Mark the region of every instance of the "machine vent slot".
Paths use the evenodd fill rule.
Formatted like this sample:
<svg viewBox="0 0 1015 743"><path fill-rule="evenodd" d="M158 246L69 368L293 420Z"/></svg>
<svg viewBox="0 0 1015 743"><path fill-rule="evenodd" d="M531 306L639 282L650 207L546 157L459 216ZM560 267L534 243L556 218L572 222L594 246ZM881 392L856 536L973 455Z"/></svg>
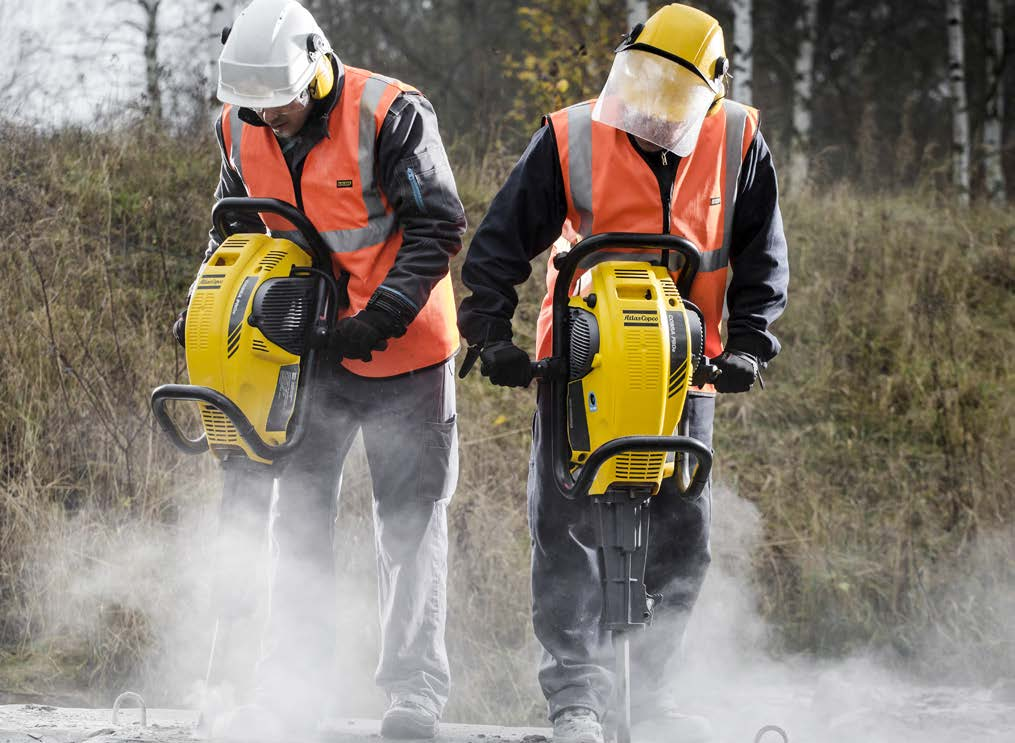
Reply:
<svg viewBox="0 0 1015 743"><path fill-rule="evenodd" d="M630 452L630 453L618 455L615 460L615 474L618 479L633 482L643 482L656 481L665 463L665 453L659 452Z"/></svg>
<svg viewBox="0 0 1015 743"><path fill-rule="evenodd" d="M583 377L590 372L593 359L599 348L599 338L598 325L595 316L584 310L571 309L570 314L570 365L569 376L572 381Z"/></svg>
<svg viewBox="0 0 1015 743"><path fill-rule="evenodd" d="M628 280L646 280L650 278L650 273L646 269L624 268L616 268L614 272L617 278Z"/></svg>
<svg viewBox="0 0 1015 743"><path fill-rule="evenodd" d="M234 248L242 247L247 241L247 238L241 234L235 234L230 236L223 241L219 247Z"/></svg>
<svg viewBox="0 0 1015 743"><path fill-rule="evenodd" d="M670 280L665 279L660 282L662 287L664 296L669 297L679 298L680 294L674 283Z"/></svg>
<svg viewBox="0 0 1015 743"><path fill-rule="evenodd" d="M200 350L207 350L209 343L210 328L215 321L214 312L215 294L206 292L195 292L188 307L187 320L188 325L192 325L196 332L192 334L197 338L191 342L196 344L196 348Z"/></svg>
<svg viewBox="0 0 1015 743"><path fill-rule="evenodd" d="M632 389L645 390L652 390L660 384L659 375L663 360L659 340L659 332L657 328L628 328L625 334L625 352L627 372L627 386Z"/></svg>
<svg viewBox="0 0 1015 743"><path fill-rule="evenodd" d="M295 355L302 355L308 328L315 310L317 286L320 279L306 277L266 279L257 290L252 304L257 326L268 340Z"/></svg>
<svg viewBox="0 0 1015 743"><path fill-rule="evenodd" d="M252 341L252 349L256 351L266 352L270 351L268 347L264 342L264 341L258 338L254 338Z"/></svg>
<svg viewBox="0 0 1015 743"><path fill-rule="evenodd" d="M239 446L239 437L237 431L228 419L221 411L206 405L201 405L201 416L209 444L213 446Z"/></svg>
<svg viewBox="0 0 1015 743"><path fill-rule="evenodd" d="M269 272L278 266L278 264L287 256L287 251L283 250L272 250L265 255L259 263L256 270L260 272Z"/></svg>

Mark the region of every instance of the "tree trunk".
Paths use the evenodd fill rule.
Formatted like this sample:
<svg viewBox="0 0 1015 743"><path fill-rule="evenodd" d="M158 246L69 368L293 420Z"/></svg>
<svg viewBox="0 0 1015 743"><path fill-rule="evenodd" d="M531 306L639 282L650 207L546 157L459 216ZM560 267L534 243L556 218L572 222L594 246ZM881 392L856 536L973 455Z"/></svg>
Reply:
<svg viewBox="0 0 1015 743"><path fill-rule="evenodd" d="M988 0L988 29L986 49L986 88L985 117L983 133L984 165L987 196L991 203L1002 207L1006 202L1006 188L1002 160L1003 143L1002 139L1003 105L1003 71L1005 50L1004 25L1004 0Z"/></svg>
<svg viewBox="0 0 1015 743"><path fill-rule="evenodd" d="M958 202L962 205L968 205L970 197L970 178L969 173L970 153L969 120L965 83L963 13L961 0L947 0L946 10L948 41L949 69L949 81L952 100L952 180Z"/></svg>
<svg viewBox="0 0 1015 743"><path fill-rule="evenodd" d="M797 20L799 44L795 67L789 185L792 190L799 192L805 187L809 174L812 116L812 99L818 0L805 0L803 10Z"/></svg>
<svg viewBox="0 0 1015 743"><path fill-rule="evenodd" d="M732 85L731 97L735 100L747 104L752 103L753 61L753 0L732 0L733 22Z"/></svg>
<svg viewBox="0 0 1015 743"><path fill-rule="evenodd" d="M147 116L157 124L163 120L162 101L159 83L160 73L158 58L159 33L158 28L158 14L161 0L136 0L145 13L144 32L145 36L144 55L146 71Z"/></svg>
<svg viewBox="0 0 1015 743"><path fill-rule="evenodd" d="M218 70L218 60L223 46L221 36L224 28L231 25L237 13L234 0L217 0L211 5L210 12L208 35L206 79L207 80L206 99L209 105L214 109L217 102Z"/></svg>
<svg viewBox="0 0 1015 743"><path fill-rule="evenodd" d="M627 14L627 21L628 29L633 28L636 24L645 22L649 16L647 0L626 0Z"/></svg>

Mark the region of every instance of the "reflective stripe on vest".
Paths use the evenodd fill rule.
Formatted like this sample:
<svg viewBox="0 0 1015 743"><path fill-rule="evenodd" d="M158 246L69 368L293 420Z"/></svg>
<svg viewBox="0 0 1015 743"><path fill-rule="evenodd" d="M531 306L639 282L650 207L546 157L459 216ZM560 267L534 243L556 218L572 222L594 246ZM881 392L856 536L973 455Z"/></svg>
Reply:
<svg viewBox="0 0 1015 743"><path fill-rule="evenodd" d="M394 213L380 215L370 220L366 227L344 230L321 231L321 236L331 252L336 254L352 252L367 248L383 241L392 231L396 225L396 219ZM289 230L271 230L274 236L300 242L298 232Z"/></svg>
<svg viewBox="0 0 1015 743"><path fill-rule="evenodd" d="M348 289L350 307L339 314L345 316L361 311L393 265L403 238L395 213L377 184L375 154L377 137L387 112L399 94L415 90L393 79L346 66L344 88L328 119L328 135L311 149L303 163L300 180L303 211L320 232L331 253L334 269L350 274ZM459 345L450 275L437 284L402 338L391 339L386 351L374 353L371 363L345 359L342 364L354 373L371 377L389 377L437 364L449 358ZM291 174L272 131L266 127L243 125L234 110L223 116L224 145L250 196L277 198L290 203L297 202ZM274 214L260 215L273 236L301 242L290 224Z"/></svg>
<svg viewBox="0 0 1015 743"><path fill-rule="evenodd" d="M594 103L589 101L565 109L567 118L568 164L571 201L580 217L577 232L584 237L605 230L596 230L593 221L593 196L591 114ZM742 145L748 116L746 107L723 99L722 106L726 115L726 130L724 160L725 184L723 203L723 241L719 250L703 252L699 272L719 271L728 265L734 211L743 159Z"/></svg>
<svg viewBox="0 0 1015 743"><path fill-rule="evenodd" d="M715 271L727 267L729 260L733 219L738 191L739 180L745 153L742 148L748 113L746 108L725 99L722 103L726 116L726 128L724 165L725 177L723 240L720 250L702 255L701 271Z"/></svg>
<svg viewBox="0 0 1015 743"><path fill-rule="evenodd" d="M567 108L568 164L572 202L580 216L579 224L574 226L580 235L587 236L593 234L592 153L591 121L592 104L588 102Z"/></svg>
<svg viewBox="0 0 1015 743"><path fill-rule="evenodd" d="M721 111L706 118L695 149L678 163L669 213L670 233L684 236L701 249L701 264L689 298L704 311L708 333L707 351L711 357L722 351L718 327L722 314L731 244L733 219L742 164L757 129L758 111L730 101L723 101ZM593 100L572 106L548 117L555 134L568 203L568 218L564 230L565 236L574 231L583 237L608 232L660 233L662 226L662 207L657 178L623 132L592 121ZM549 353L549 330L542 316L537 333L540 357ZM591 259L588 266L608 259L637 260L638 252L612 251L605 257ZM547 280L556 280L551 264Z"/></svg>

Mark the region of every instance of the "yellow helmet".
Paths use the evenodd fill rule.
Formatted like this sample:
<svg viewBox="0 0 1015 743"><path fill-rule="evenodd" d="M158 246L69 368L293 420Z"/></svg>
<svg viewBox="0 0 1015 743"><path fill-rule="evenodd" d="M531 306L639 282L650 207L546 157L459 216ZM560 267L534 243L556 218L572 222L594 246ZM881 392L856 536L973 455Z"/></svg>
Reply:
<svg viewBox="0 0 1015 743"><path fill-rule="evenodd" d="M722 30L715 19L703 12L685 5L670 4L657 11L646 23L637 25L619 47L608 79L592 113L593 119L683 156L689 155L696 142L706 115L715 109L725 95L725 80L729 64L725 56Z"/></svg>
<svg viewBox="0 0 1015 743"><path fill-rule="evenodd" d="M723 32L717 20L704 12L690 6L673 3L665 6L652 15L645 23L636 25L621 44L616 51L639 49L655 54L674 62L696 73L713 91L720 99L724 94L724 79L729 70L729 62L725 54Z"/></svg>

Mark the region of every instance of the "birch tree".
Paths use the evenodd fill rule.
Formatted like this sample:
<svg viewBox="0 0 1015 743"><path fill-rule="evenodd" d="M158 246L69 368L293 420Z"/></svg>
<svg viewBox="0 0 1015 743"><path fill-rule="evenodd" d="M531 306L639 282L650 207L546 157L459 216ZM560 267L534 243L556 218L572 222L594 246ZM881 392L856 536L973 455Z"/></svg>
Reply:
<svg viewBox="0 0 1015 743"><path fill-rule="evenodd" d="M206 72L207 87L206 94L208 102L213 105L217 102L218 67L218 60L223 46L222 37L223 30L232 24L242 8L237 0L216 0L209 9L209 18Z"/></svg>
<svg viewBox="0 0 1015 743"><path fill-rule="evenodd" d="M636 24L645 22L649 15L647 0L626 0L627 14L627 25L628 29L633 28Z"/></svg>
<svg viewBox="0 0 1015 743"><path fill-rule="evenodd" d="M5 102L3 116L18 116L22 98L39 85L38 63L45 47L45 40L40 32L34 30L18 22L17 7L18 3L13 0L0 0L0 15L5 21L0 27L0 92Z"/></svg>
<svg viewBox="0 0 1015 743"><path fill-rule="evenodd" d="M158 55L159 51L159 33L158 16L162 0L135 0L137 5L142 11L143 17L140 22L129 20L124 23L144 35L144 45L146 114L153 122L158 123L163 120L162 97L160 87L160 71Z"/></svg>
<svg viewBox="0 0 1015 743"><path fill-rule="evenodd" d="M734 100L747 104L752 103L753 63L753 0L731 0L733 15L732 89L731 96Z"/></svg>
<svg viewBox="0 0 1015 743"><path fill-rule="evenodd" d="M963 12L961 0L947 0L946 9L949 66L948 71L950 93L952 100L952 180L958 202L964 206L969 204L970 188L969 164L970 160L969 115L967 102L965 78Z"/></svg>
<svg viewBox="0 0 1015 743"><path fill-rule="evenodd" d="M984 164L987 195L990 201L999 206L1006 204L1006 187L1002 162L1003 143L1002 139L1003 105L1003 70L1005 54L1004 21L1004 0L987 0L988 18L988 30L986 50L986 86L985 117L983 133Z"/></svg>
<svg viewBox="0 0 1015 743"><path fill-rule="evenodd" d="M789 182L791 189L799 192L805 185L808 178L811 139L812 117L812 99L818 0L804 0L804 7L797 20L799 43L794 72L793 104Z"/></svg>

